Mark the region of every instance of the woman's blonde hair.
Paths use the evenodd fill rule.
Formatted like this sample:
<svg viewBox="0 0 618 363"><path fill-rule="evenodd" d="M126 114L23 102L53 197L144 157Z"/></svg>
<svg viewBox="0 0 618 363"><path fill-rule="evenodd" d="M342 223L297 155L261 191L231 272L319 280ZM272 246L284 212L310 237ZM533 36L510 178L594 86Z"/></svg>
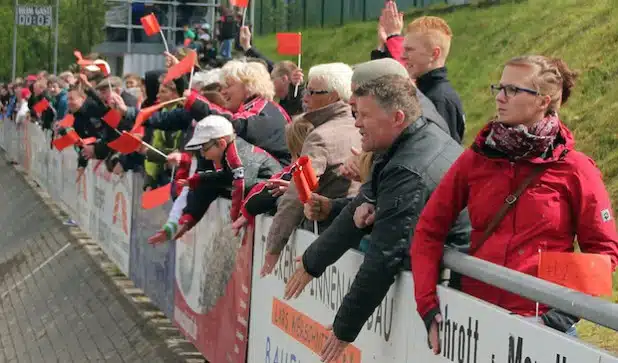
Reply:
<svg viewBox="0 0 618 363"><path fill-rule="evenodd" d="M550 96L551 100L547 112L548 114L558 112L562 104L566 103L571 94L572 89L575 85L577 77L577 73L571 70L563 60L558 58L549 58L544 56L534 55L515 57L506 63L507 66L530 66L536 71L531 79L534 89L544 96Z"/></svg>
<svg viewBox="0 0 618 363"><path fill-rule="evenodd" d="M232 79L244 84L248 93L253 96L258 96L270 101L274 99L275 92L273 84L267 69L264 65L257 62L247 62L236 60L231 60L224 65L222 69L223 77L224 80Z"/></svg>
<svg viewBox="0 0 618 363"><path fill-rule="evenodd" d="M359 156L359 176L362 183L366 182L370 179L373 162L373 152L362 152Z"/></svg>
<svg viewBox="0 0 618 363"><path fill-rule="evenodd" d="M286 144L290 153L294 157L299 157L305 140L308 135L314 128L313 124L301 116L295 117L292 123L286 125L285 132Z"/></svg>

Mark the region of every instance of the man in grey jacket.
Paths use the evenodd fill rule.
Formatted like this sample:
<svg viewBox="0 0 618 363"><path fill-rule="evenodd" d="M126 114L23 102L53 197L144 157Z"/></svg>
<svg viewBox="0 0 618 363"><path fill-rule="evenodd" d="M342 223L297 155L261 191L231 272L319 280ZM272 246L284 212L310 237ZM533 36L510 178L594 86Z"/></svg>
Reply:
<svg viewBox="0 0 618 363"><path fill-rule="evenodd" d="M408 250L411 237L420 214L426 202L444 174L463 151L462 147L438 126L422 117L415 86L407 76L385 76L376 80L364 83L355 92L357 108L356 126L362 136L361 141L363 150L376 152L379 156L374 163L370 182L363 185L357 197L344 208L327 230L312 243L302 256L302 261L285 287L285 299L298 296L311 279L320 277L327 267L336 261L350 248L356 247L363 236L370 231L371 237L368 251L358 272L335 317L332 333L327 340L321 353L323 361L334 362L350 342L354 341L368 318L384 298L399 272L410 267ZM467 212L463 212L449 234L448 243L456 245L466 244L469 238L470 228Z"/></svg>

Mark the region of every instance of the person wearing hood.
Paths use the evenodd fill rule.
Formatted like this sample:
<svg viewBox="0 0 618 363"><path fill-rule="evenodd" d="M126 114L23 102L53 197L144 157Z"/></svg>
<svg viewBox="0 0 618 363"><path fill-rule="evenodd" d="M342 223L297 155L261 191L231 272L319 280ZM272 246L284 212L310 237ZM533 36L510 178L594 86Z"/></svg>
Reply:
<svg viewBox="0 0 618 363"><path fill-rule="evenodd" d="M606 255L610 257L613 271L618 263L618 235L611 201L599 171L592 159L575 149L573 135L559 117L560 107L568 101L575 83L575 75L564 61L543 56L525 56L511 59L506 63L499 83L491 87L495 97L497 115L481 130L471 148L465 150L448 171L433 193L418 220L410 248L417 310L426 325L430 346L436 355L440 352L438 329L442 319L436 287L448 229L460 211L468 207L472 227L470 255L532 276L537 276L540 252L574 252L575 236L582 252ZM460 279L462 292L538 323L575 336L577 318L488 284L464 276Z"/></svg>

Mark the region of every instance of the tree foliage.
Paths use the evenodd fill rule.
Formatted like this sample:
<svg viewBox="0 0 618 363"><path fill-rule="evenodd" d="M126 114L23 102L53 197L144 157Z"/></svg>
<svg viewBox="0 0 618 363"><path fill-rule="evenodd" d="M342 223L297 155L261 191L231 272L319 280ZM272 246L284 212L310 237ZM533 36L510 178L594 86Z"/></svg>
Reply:
<svg viewBox="0 0 618 363"><path fill-rule="evenodd" d="M86 55L94 45L103 41L104 37L104 25L106 5L104 0L60 0L60 8L58 60L58 72L65 70L75 61L73 50L78 49ZM17 66L16 72L17 76L34 73L41 70L53 71L54 35L54 28L17 26ZM0 42L0 79L5 81L10 79L12 68L12 58L14 11L14 0L0 0L0 32L4 37L4 41ZM21 0L19 4L36 5L54 5L54 22L56 0Z"/></svg>

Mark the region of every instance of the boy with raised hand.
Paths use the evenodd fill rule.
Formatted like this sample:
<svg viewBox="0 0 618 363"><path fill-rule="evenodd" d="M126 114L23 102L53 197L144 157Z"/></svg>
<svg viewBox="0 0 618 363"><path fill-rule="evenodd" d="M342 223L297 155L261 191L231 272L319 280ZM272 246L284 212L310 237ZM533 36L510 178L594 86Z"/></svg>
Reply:
<svg viewBox="0 0 618 363"><path fill-rule="evenodd" d="M420 91L432 101L438 111L445 120L449 126L451 137L461 143L464 137L465 125L465 116L459 95L454 89L447 77L447 69L445 65L450 49L452 34L450 27L443 19L437 17L425 16L416 19L408 25L403 50L402 59L411 78L416 80L416 85Z"/></svg>

